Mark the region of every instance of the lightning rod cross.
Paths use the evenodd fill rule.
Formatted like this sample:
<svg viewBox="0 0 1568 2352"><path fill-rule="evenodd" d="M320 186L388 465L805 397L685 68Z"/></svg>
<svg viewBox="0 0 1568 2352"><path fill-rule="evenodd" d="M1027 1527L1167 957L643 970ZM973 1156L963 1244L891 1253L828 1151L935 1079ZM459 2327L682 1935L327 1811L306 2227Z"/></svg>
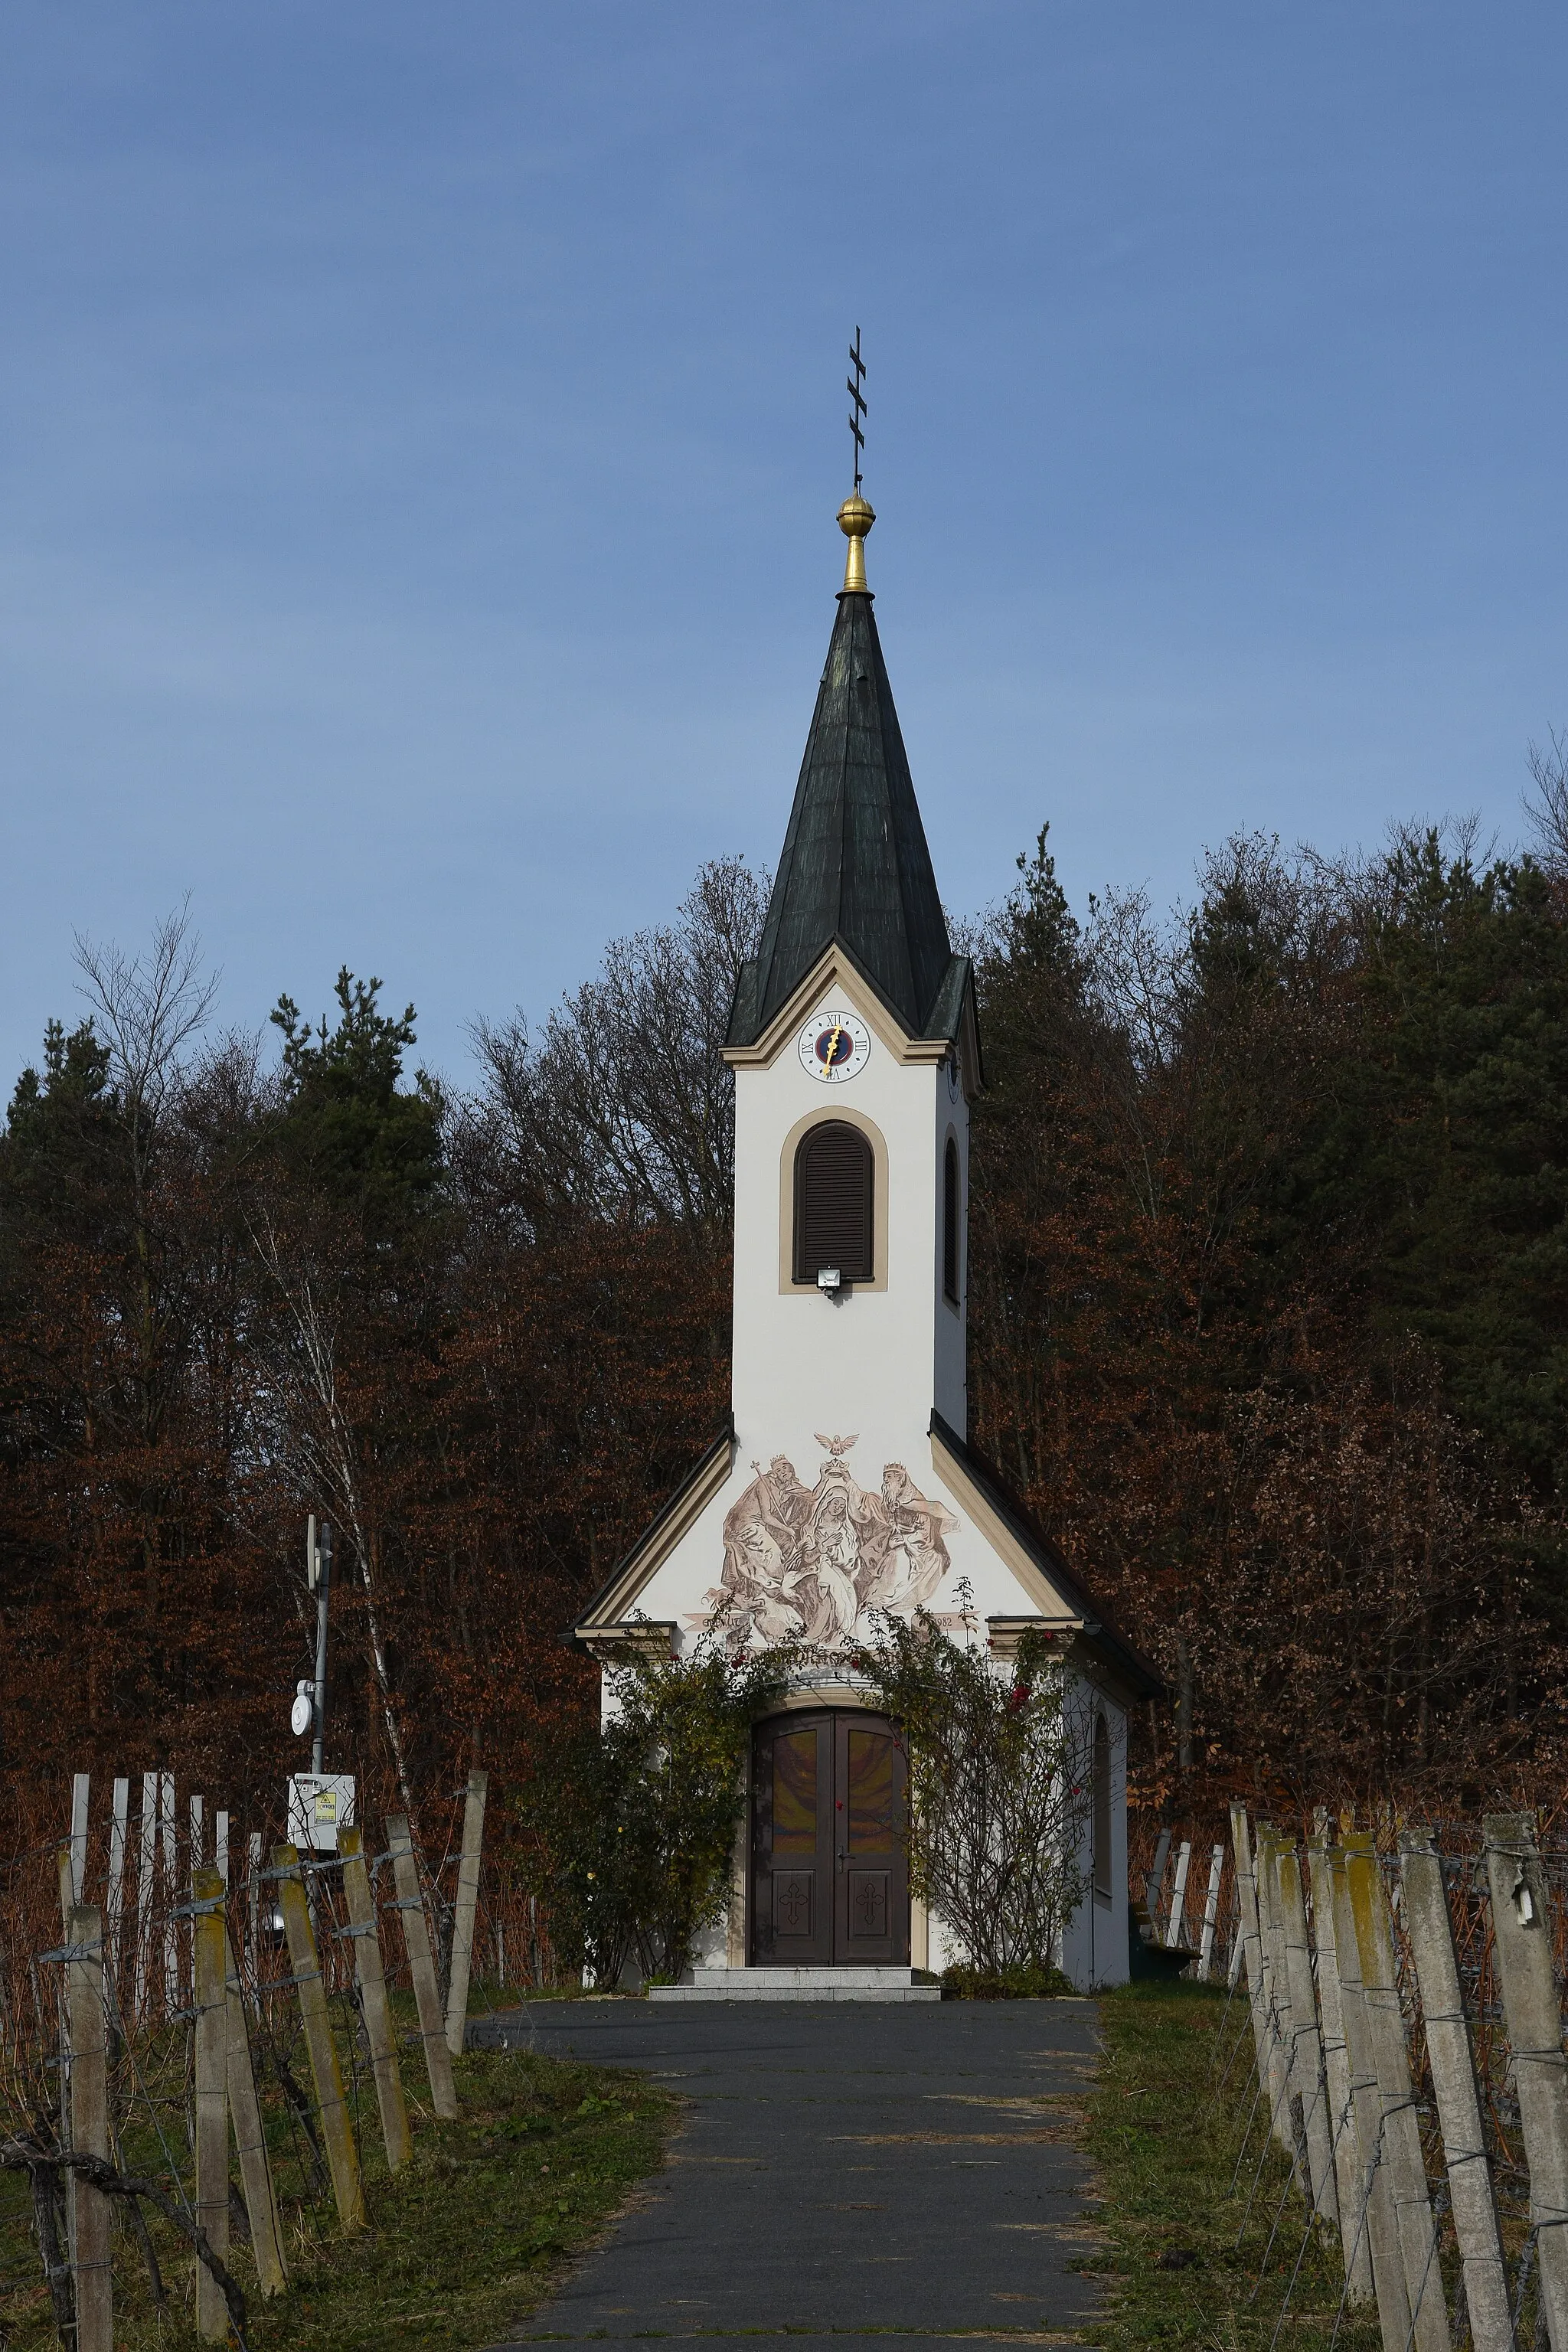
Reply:
<svg viewBox="0 0 1568 2352"><path fill-rule="evenodd" d="M854 403L848 420L856 448L854 490L857 495L860 492L862 478L861 462L865 441L863 421L867 414L867 404L861 387L867 371L860 352L860 328L857 326L855 340L848 355L855 373L847 380L847 387Z"/></svg>

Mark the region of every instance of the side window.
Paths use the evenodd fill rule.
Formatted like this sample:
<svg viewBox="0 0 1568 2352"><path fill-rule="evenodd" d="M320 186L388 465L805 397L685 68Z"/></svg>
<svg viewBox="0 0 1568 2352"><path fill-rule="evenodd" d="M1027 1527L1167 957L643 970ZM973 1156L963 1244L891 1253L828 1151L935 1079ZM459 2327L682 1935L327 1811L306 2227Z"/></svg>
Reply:
<svg viewBox="0 0 1568 2352"><path fill-rule="evenodd" d="M843 1121L827 1121L809 1129L797 1148L795 1167L794 1280L814 1285L821 1269L837 1268L845 1283L875 1279L873 1218L875 1165L872 1146L861 1130Z"/></svg>
<svg viewBox="0 0 1568 2352"><path fill-rule="evenodd" d="M959 1304L961 1203L959 1158L956 1141L950 1136L945 1150L942 1220L942 1286L944 1297L955 1307Z"/></svg>
<svg viewBox="0 0 1568 2352"><path fill-rule="evenodd" d="M1112 1819L1110 1741L1105 1714L1096 1709L1092 1751L1092 1882L1094 1893L1109 1900L1112 1893Z"/></svg>

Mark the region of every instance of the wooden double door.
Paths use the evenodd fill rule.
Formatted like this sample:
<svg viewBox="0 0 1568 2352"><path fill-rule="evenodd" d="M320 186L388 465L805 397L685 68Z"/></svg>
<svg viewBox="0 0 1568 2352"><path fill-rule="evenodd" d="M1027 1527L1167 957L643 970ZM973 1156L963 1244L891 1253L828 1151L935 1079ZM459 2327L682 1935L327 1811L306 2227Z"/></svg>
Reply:
<svg viewBox="0 0 1568 2352"><path fill-rule="evenodd" d="M906 1780L904 1750L887 1718L855 1710L789 1713L763 1722L754 1734L752 1823L751 1956L754 1964L778 1966L909 1965L910 1908L904 1834Z"/></svg>

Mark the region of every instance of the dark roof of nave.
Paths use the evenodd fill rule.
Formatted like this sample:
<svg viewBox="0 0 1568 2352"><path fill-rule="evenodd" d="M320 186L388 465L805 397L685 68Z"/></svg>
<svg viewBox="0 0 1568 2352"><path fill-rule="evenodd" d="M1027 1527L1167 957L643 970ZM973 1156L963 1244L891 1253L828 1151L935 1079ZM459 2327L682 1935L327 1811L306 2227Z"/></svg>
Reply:
<svg viewBox="0 0 1568 2352"><path fill-rule="evenodd" d="M737 1047L752 1045L832 942L839 942L914 1036L955 1034L966 973L964 960L953 957L868 591L846 589L841 595L758 955L742 970L727 1041Z"/></svg>

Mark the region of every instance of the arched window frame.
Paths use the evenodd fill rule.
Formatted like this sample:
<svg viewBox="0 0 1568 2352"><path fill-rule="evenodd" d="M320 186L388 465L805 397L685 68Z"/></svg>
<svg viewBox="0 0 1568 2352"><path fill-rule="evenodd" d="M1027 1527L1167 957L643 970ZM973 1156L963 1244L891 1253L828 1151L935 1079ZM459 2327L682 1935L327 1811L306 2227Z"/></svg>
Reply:
<svg viewBox="0 0 1568 2352"><path fill-rule="evenodd" d="M798 1137L793 1156L792 1190L792 1283L799 1288L816 1287L818 1264L807 1264L805 1233L807 1208L805 1181L809 1154L828 1129L853 1138L863 1156L865 1188L865 1246L862 1254L853 1255L846 1248L840 1268L845 1287L874 1282L877 1274L878 1171L876 1144L859 1123L834 1114L811 1119Z"/></svg>
<svg viewBox="0 0 1568 2352"><path fill-rule="evenodd" d="M886 1139L875 1121L846 1102L818 1106L794 1122L780 1141L778 1164L778 1288L781 1295L803 1299L821 1297L815 1285L795 1280L795 1174L796 1151L805 1134L829 1117L858 1128L872 1147L875 1173L873 1234L876 1273L873 1280L852 1285L857 1292L884 1292L888 1289L889 1183L889 1158Z"/></svg>

